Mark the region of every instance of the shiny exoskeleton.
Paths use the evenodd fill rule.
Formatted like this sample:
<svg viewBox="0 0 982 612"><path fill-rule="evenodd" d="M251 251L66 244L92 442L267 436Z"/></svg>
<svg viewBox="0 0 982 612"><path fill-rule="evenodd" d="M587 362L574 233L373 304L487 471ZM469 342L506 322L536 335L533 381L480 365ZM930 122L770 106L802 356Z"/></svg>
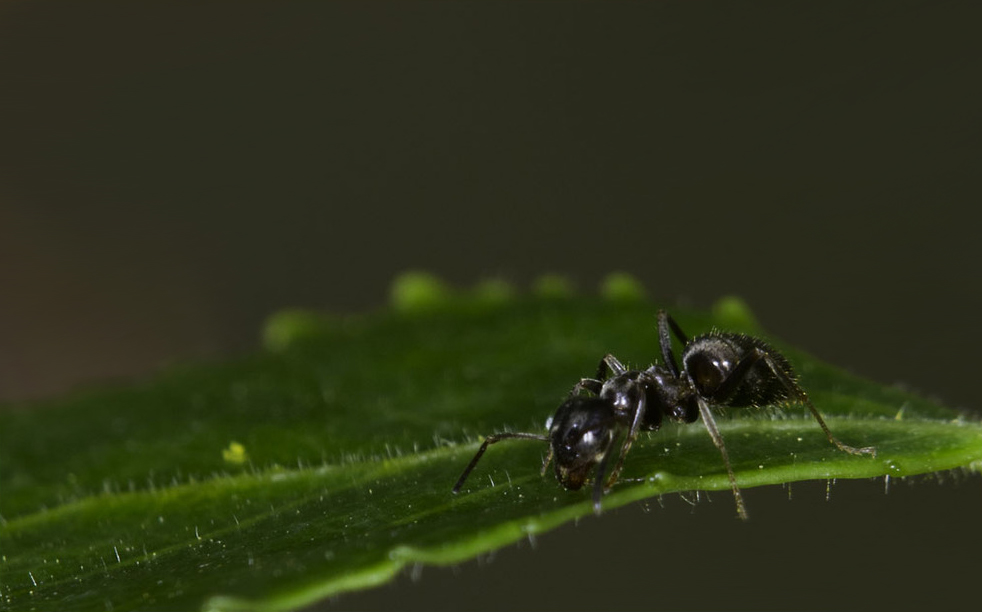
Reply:
<svg viewBox="0 0 982 612"><path fill-rule="evenodd" d="M711 407L736 407L761 406L790 401L806 405L831 443L849 454L876 454L873 447L856 448L844 444L833 436L820 414L798 383L792 367L780 353L760 339L745 334L714 332L688 339L673 319L663 310L658 312L658 332L662 361L644 370L629 370L613 355L604 356L595 379L581 379L547 425L548 435L525 433L505 433L488 436L454 486L452 492L457 493L489 445L504 439L517 438L549 442L550 448L542 469L543 474L554 457L556 476L561 485L570 490L580 489L593 471L594 482L593 499L595 512L599 514L603 492L616 482L630 447L641 430L658 430L664 418L689 424L700 418L720 452L729 477L739 517L747 517L744 503ZM682 344L681 368L672 350L671 337L673 333ZM615 453L617 437L622 437L614 466L607 477L608 464Z"/></svg>

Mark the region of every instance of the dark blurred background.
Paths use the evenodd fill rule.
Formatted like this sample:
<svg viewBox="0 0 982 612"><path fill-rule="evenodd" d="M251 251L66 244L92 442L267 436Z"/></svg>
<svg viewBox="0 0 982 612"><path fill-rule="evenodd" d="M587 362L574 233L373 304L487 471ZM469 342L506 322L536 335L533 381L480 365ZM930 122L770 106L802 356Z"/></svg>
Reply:
<svg viewBox="0 0 982 612"><path fill-rule="evenodd" d="M721 294L740 294L772 334L869 379L902 384L978 415L979 237L982 84L978 2L610 3L331 2L109 3L6 2L0 6L0 400L17 402L116 379L148 376L169 362L218 359L256 349L261 321L279 307L298 306L353 313L383 305L391 278L405 269L428 269L461 286L494 275L523 284L546 271L566 274L587 292L610 270L631 271L659 301L707 307ZM639 505L539 537L538 546L511 547L479 563L403 576L393 585L328 602L327 609L539 608L544 609L912 609L974 597L982 538L980 478L947 478L946 484L863 482L836 483L827 504L825 483L795 484L793 488L746 491L753 520L738 525L725 493L692 507L675 497L645 513Z"/></svg>

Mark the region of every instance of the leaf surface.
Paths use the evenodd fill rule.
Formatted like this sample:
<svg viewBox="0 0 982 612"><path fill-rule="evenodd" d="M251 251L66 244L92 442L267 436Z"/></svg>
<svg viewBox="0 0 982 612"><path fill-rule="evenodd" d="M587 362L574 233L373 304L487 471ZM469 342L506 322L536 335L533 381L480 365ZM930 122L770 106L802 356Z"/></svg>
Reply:
<svg viewBox="0 0 982 612"><path fill-rule="evenodd" d="M540 476L544 444L514 440L491 447L458 496L449 491L485 434L505 430L538 432L577 379L592 372L607 351L636 366L648 365L656 355L655 310L624 280L603 299L567 298L561 284L542 284L544 297L517 298L503 285L485 284L475 297L454 297L434 286L397 291L397 307L371 315L341 319L301 312L281 313L267 329L268 352L228 363L182 367L135 386L84 393L30 407L9 407L0 413L0 537L2 548L0 596L6 608L48 610L128 609L291 610L335 594L386 582L408 564L454 564L592 513L589 490L564 491L551 475ZM741 487L811 479L897 477L982 464L982 425L904 391L865 382L776 342L785 351L834 433L847 444L878 447L876 458L849 456L832 447L804 408L734 409L721 414L720 427ZM606 509L672 492L730 489L720 457L701 423L641 435L629 455L621 480L604 499ZM675 317L691 336L716 327L762 335L739 302L726 301L712 314L672 310Z"/></svg>

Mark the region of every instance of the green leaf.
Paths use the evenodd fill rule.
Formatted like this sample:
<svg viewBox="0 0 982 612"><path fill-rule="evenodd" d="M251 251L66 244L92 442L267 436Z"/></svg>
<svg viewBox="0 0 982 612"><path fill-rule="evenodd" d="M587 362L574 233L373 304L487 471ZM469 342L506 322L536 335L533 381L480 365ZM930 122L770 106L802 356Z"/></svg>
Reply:
<svg viewBox="0 0 982 612"><path fill-rule="evenodd" d="M537 284L535 298L523 298L501 281L485 283L470 295L457 296L432 276L409 275L394 286L394 308L367 316L335 318L291 310L273 318L264 332L269 352L228 363L173 369L142 385L80 394L31 407L9 407L0 413L0 543L2 547L0 598L6 608L48 610L135 609L290 610L338 593L386 582L408 564L453 564L592 513L589 490L564 491L551 475L539 476L544 444L514 440L491 447L458 496L449 491L485 434L505 430L538 432L577 379L593 372L600 357L609 351L637 366L649 364L656 354L655 307L643 299L643 290L627 276L612 277L601 299L572 297L572 286L553 276ZM982 464L982 425L899 389L870 384L777 343L797 368L803 384L837 436L849 445L878 447L876 458L846 455L832 447L803 407L729 410L720 417L720 427L741 487L814 479L902 476ZM672 492L729 489L725 468L705 429L698 423L642 435L628 456L622 479L604 499L605 509ZM672 310L682 327L692 335L717 327L763 335L739 300L721 300L713 314Z"/></svg>

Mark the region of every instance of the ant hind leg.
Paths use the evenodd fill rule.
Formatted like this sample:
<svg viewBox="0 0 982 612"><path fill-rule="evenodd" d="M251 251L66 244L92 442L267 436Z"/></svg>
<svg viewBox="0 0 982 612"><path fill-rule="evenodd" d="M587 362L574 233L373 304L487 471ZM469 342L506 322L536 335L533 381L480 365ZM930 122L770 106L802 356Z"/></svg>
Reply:
<svg viewBox="0 0 982 612"><path fill-rule="evenodd" d="M761 352L761 357L773 373L789 391L791 396L807 406L809 410L818 423L830 442L840 450L853 455L868 455L876 457L876 447L855 447L842 443L833 435L819 412L803 388L792 378L775 364L771 357L765 353Z"/></svg>

